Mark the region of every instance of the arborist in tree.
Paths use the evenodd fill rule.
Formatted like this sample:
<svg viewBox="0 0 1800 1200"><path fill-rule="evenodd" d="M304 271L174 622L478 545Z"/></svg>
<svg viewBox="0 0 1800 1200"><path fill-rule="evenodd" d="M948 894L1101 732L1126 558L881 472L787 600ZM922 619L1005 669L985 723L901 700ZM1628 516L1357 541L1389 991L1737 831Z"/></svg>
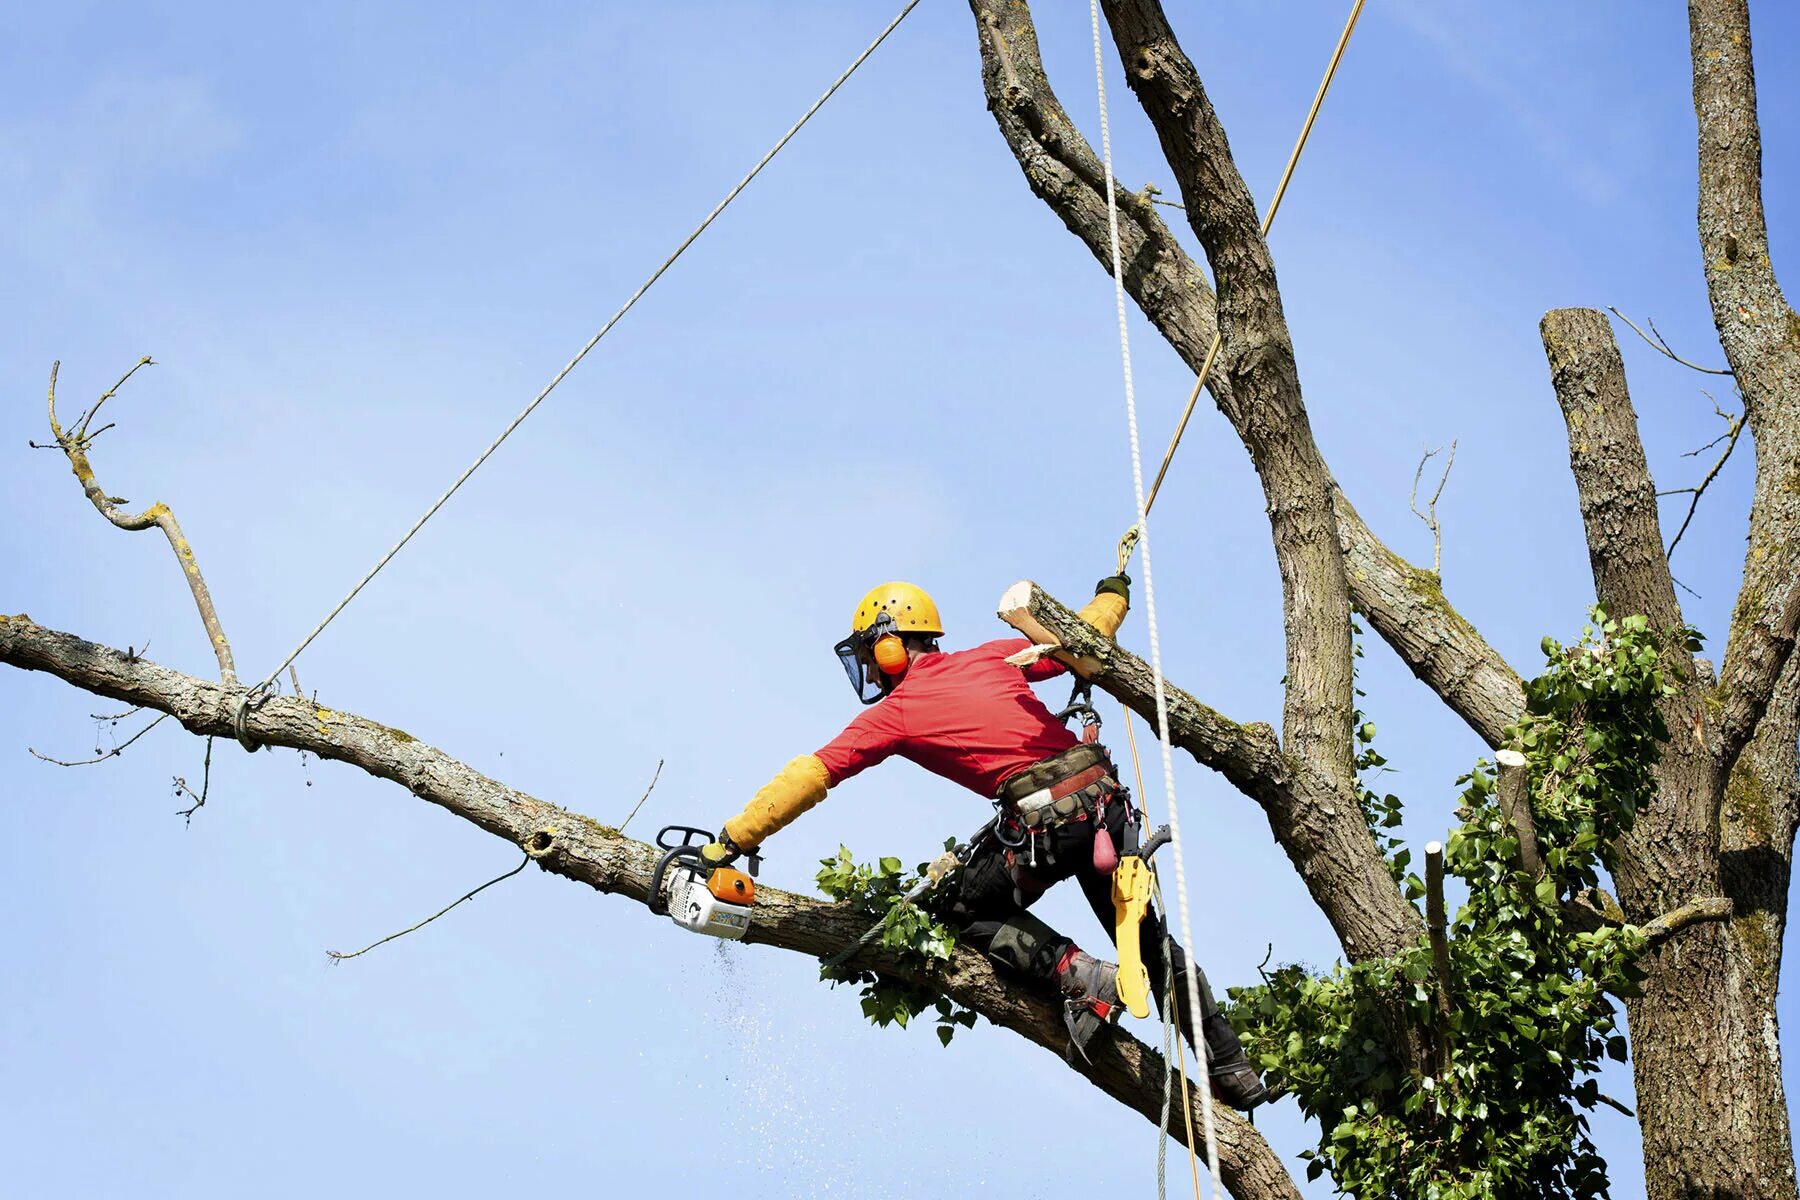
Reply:
<svg viewBox="0 0 1800 1200"><path fill-rule="evenodd" d="M960 928L962 939L1014 974L1051 983L1065 999L1073 1051L1081 1051L1102 1024L1116 1020L1121 1009L1117 966L1092 957L1027 910L1052 885L1074 876L1101 924L1117 939L1108 847L1096 856L1097 831L1104 828L1115 847L1136 817L1104 746L1079 738L1037 698L1029 684L1061 675L1067 668L1048 657L1017 667L1006 660L1033 645L1024 638L999 639L962 651L940 651L941 622L934 601L917 586L894 581L869 591L855 610L851 635L834 647L865 710L823 749L791 760L702 851L709 862L724 863L760 849L765 840L823 799L828 789L896 753L991 800L999 810L992 835L979 839L964 866L946 878L929 904L941 920ZM1248 1110L1266 1098L1266 1090L1195 966L1214 1092L1236 1108ZM1128 610L1129 578L1119 574L1102 580L1079 617L1106 636L1114 636ZM1166 987L1163 921L1149 912L1138 927L1142 957L1160 1007ZM1171 943L1184 1034L1193 1042L1185 974L1191 967L1184 951Z"/></svg>

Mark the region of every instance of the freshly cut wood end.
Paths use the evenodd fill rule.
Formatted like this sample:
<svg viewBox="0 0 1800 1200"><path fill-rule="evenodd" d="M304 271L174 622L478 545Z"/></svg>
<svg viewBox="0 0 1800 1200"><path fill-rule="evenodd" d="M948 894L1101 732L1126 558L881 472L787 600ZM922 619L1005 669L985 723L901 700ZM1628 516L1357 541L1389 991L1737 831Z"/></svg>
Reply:
<svg viewBox="0 0 1800 1200"><path fill-rule="evenodd" d="M1028 580L1021 580L1010 587L1004 592L997 606L997 615L1022 635L1039 644L1057 647L1062 645L1061 640L1042 625L1031 610L1031 600L1036 589L1034 583Z"/></svg>
<svg viewBox="0 0 1800 1200"><path fill-rule="evenodd" d="M1443 848L1441 843L1434 841L1426 844L1424 848L1425 854L1429 857L1435 857L1442 854Z"/></svg>
<svg viewBox="0 0 1800 1200"><path fill-rule="evenodd" d="M1527 760L1521 752L1510 749L1503 749L1496 753L1496 762L1502 767L1515 769L1525 767Z"/></svg>

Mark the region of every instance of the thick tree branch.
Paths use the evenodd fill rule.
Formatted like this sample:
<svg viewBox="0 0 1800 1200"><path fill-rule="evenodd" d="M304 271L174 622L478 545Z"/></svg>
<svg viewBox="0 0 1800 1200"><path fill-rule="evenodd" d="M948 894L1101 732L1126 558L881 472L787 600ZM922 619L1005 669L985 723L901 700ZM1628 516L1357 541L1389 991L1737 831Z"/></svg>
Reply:
<svg viewBox="0 0 1800 1200"><path fill-rule="evenodd" d="M1742 395L1756 450L1756 479L1744 576L1720 673L1718 761L1727 773L1753 732L1793 646L1800 609L1800 493L1792 484L1800 474L1800 319L1785 300L1770 260L1761 184L1761 150L1747 0L1689 0L1689 20L1699 158L1698 227L1708 292L1721 344Z"/></svg>
<svg viewBox="0 0 1800 1200"><path fill-rule="evenodd" d="M1181 190L1187 219L1204 247L1218 288L1216 318L1222 344L1215 372L1230 376L1246 417L1237 427L1264 489L1282 587L1287 649L1283 736L1285 748L1340 785L1352 778L1352 654L1348 617L1351 602L1331 497L1331 478L1312 436L1274 269L1254 200L1236 167L1223 129L1195 69L1154 0L1102 0L1130 85L1153 124Z"/></svg>
<svg viewBox="0 0 1800 1200"><path fill-rule="evenodd" d="M248 712L248 730L260 744L293 748L361 768L525 850L544 870L642 903L658 851L590 818L513 789L399 730L297 697L271 696ZM189 732L208 737L232 737L231 709L243 690L184 674L34 623L26 616L0 616L0 663L53 675L86 691L173 715ZM979 954L962 950L945 971L926 977L901 966L876 947L850 961L933 988L1060 1056L1067 1036L1058 1004L1002 981ZM821 957L853 942L870 918L850 908L759 886L755 920L746 940ZM1089 1048L1095 1062L1075 1068L1104 1093L1156 1123L1160 1117L1163 1073L1162 1057L1121 1029ZM1299 1194L1275 1153L1246 1119L1216 1106L1222 1179L1241 1200L1298 1200ZM1199 1128L1198 1088L1191 1118Z"/></svg>
<svg viewBox="0 0 1800 1200"><path fill-rule="evenodd" d="M1505 728L1517 720L1525 708L1522 679L1445 598L1438 574L1411 564L1390 550L1371 532L1342 491L1333 484L1333 500L1354 606L1415 674L1493 748L1505 745Z"/></svg>
<svg viewBox="0 0 1800 1200"><path fill-rule="evenodd" d="M48 419L57 446L63 450L87 498L108 521L122 529L135 532L155 526L164 533L183 570L225 682L235 686L237 679L230 646L191 547L168 505L158 501L139 514L129 514L117 507L124 502L108 495L97 481L86 452L99 431L89 432L89 426L100 409L138 369L153 363L148 356L141 359L86 412L66 434L59 423L56 406L56 385L60 362L52 364L48 393Z"/></svg>
<svg viewBox="0 0 1800 1200"><path fill-rule="evenodd" d="M1504 745L1503 729L1523 710L1523 692L1518 676L1445 599L1434 575L1412 566L1381 544L1335 485L1330 489L1341 548L1347 558L1351 601L1421 680L1434 690L1492 746ZM970 0L980 36L983 81L989 108L1032 189L1104 267L1111 260L1100 161L1065 114L1045 76L1029 11L1023 4L993 0ZM1203 275L1150 206L1122 193L1121 230L1126 286L1139 308L1191 368L1198 371L1215 332L1214 301ZM1229 372L1214 369L1206 385L1220 411L1242 437L1250 419Z"/></svg>
<svg viewBox="0 0 1800 1200"><path fill-rule="evenodd" d="M1417 943L1426 930L1415 909L1402 899L1369 832L1354 794L1341 788L1292 753L1283 753L1268 725L1234 723L1165 679L1172 743L1219 772L1264 809L1273 832L1354 961L1392 955ZM1000 616L1036 642L1064 646L1063 656L1077 671L1154 725L1156 715L1153 676L1148 664L1083 623L1073 612L1029 582L1020 582L1000 600Z"/></svg>
<svg viewBox="0 0 1800 1200"><path fill-rule="evenodd" d="M1617 344L1606 316L1593 309L1558 309L1547 314L1539 325L1555 393L1567 427L1571 470L1576 480L1597 598L1612 617L1642 614L1658 629L1675 629L1683 623L1660 532L1655 488L1645 458Z"/></svg>

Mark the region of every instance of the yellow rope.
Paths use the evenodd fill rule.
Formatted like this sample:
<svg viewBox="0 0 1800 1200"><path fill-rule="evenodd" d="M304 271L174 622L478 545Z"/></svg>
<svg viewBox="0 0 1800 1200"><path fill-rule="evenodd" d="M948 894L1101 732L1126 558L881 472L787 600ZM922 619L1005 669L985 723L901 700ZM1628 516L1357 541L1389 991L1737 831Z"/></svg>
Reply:
<svg viewBox="0 0 1800 1200"><path fill-rule="evenodd" d="M1262 235L1267 236L1364 5L1365 0L1356 0L1340 36L1261 225ZM1160 467L1147 494L1144 510L1146 516L1153 505L1222 344L1222 334L1216 330ZM1135 524L1121 540L1119 547L1119 571L1123 573L1138 539L1139 529Z"/></svg>

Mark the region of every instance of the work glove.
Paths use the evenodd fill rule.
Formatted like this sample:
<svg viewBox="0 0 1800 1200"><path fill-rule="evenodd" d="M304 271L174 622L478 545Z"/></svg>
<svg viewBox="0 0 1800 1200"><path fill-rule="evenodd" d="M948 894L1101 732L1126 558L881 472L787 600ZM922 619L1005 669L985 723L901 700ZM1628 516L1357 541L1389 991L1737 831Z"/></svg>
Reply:
<svg viewBox="0 0 1800 1200"><path fill-rule="evenodd" d="M725 833L719 833L718 840L702 845L700 852L701 858L710 867L719 867L728 865L739 857L743 852Z"/></svg>
<svg viewBox="0 0 1800 1200"><path fill-rule="evenodd" d="M1129 602L1130 577L1121 573L1101 579L1095 586L1095 595L1107 593L1115 594Z"/></svg>

